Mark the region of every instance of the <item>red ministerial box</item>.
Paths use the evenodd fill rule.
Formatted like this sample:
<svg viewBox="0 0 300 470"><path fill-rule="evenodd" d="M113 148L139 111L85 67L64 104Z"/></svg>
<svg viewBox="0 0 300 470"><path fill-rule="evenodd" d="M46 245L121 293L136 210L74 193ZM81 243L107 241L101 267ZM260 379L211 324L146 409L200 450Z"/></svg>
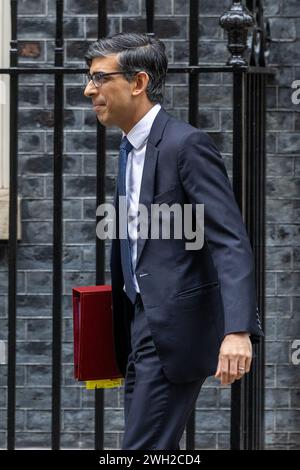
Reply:
<svg viewBox="0 0 300 470"><path fill-rule="evenodd" d="M112 379L121 378L122 376L118 369L115 358L113 332L111 289L111 285L97 285L99 286L78 287L72 288L73 310L74 359L74 370L75 378L81 381Z"/></svg>

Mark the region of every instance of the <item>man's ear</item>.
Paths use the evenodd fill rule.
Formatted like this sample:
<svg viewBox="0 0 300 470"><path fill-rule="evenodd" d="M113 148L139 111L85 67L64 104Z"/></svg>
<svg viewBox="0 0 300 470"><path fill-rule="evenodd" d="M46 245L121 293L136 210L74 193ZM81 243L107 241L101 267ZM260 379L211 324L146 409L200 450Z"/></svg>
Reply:
<svg viewBox="0 0 300 470"><path fill-rule="evenodd" d="M138 72L135 79L135 84L136 84L134 88L133 93L135 96L140 94L141 92L146 90L149 80L149 75L145 72Z"/></svg>

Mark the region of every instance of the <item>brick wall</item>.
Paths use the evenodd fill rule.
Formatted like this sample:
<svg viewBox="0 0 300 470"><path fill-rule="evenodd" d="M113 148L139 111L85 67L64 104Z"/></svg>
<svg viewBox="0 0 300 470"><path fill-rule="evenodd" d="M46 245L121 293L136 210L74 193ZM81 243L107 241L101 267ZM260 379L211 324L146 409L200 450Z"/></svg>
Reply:
<svg viewBox="0 0 300 470"><path fill-rule="evenodd" d="M294 339L300 339L299 293L300 280L299 273L299 186L299 169L300 137L299 116L300 106L293 105L291 98L293 80L299 79L300 66L300 5L296 0L280 1L267 1L267 11L270 17L271 32L274 41L270 57L270 63L278 68L277 76L269 80L268 97L268 130L269 138L267 166L267 306L266 391L266 444L268 448L285 449L300 449L300 429L299 425L300 413L299 367L291 363L291 346Z"/></svg>
<svg viewBox="0 0 300 470"><path fill-rule="evenodd" d="M270 19L273 41L270 62L278 67L278 75L268 83L267 190L267 293L266 448L300 448L299 411L299 367L292 365L290 360L292 340L300 338L299 305L299 226L299 181L300 107L291 103L291 83L299 74L300 10L296 0L266 0L266 13ZM18 253L17 340L17 414L16 437L17 447L51 447L51 377L52 233L53 90L53 77L45 75L22 75L20 81L19 165L19 186L22 203L21 209L23 234ZM66 448L93 448L94 395L80 387L73 380L72 359L71 286L95 284L95 198L96 147L95 118L88 101L83 95L82 77L67 75L65 81L64 218L63 315L62 446ZM199 125L212 135L223 155L230 174L232 142L231 76L224 74L202 74L200 78L199 101ZM19 15L20 63L54 64L55 0L19 0ZM196 447L200 449L229 448L230 389L209 378L198 399L196 414ZM65 0L65 65L82 66L87 43L96 39L96 19L97 1ZM156 33L165 42L170 65L188 63L188 2L181 0L158 0L156 4ZM232 3L228 0L200 0L200 64L224 64L228 56L223 32L218 25L218 18ZM145 31L145 6L142 0L121 1L108 2L108 33L112 34L119 31ZM120 448L123 428L123 389L105 391L105 448ZM187 120L188 92L186 75L169 74L164 105L171 114ZM107 200L112 200L121 132L114 128L107 131ZM0 245L0 339L7 340L7 249ZM0 366L0 447L5 447L6 411L6 366ZM108 259L109 248L107 244L106 279L109 283Z"/></svg>

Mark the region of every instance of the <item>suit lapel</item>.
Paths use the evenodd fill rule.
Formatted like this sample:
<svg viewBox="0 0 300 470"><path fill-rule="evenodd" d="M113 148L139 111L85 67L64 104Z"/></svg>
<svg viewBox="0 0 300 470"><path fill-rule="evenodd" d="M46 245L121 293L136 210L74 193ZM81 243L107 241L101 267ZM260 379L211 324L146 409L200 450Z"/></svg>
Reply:
<svg viewBox="0 0 300 470"><path fill-rule="evenodd" d="M148 235L150 230L150 222L151 206L153 199L155 188L155 173L157 160L159 152L157 148L150 142L148 142L146 149L144 166L143 171L140 194L139 204L143 204L147 208L148 220L147 219L148 227ZM137 266L143 249L147 239L137 238L137 255L136 266Z"/></svg>
<svg viewBox="0 0 300 470"><path fill-rule="evenodd" d="M157 161L159 153L157 146L162 137L165 126L170 116L163 108L161 108L152 124L146 148L144 165L143 170L139 200L139 204L142 204L146 206L148 215L148 235L150 230L150 225L151 205L153 201L155 186L155 177ZM142 252L147 239L137 238L137 253L136 268L141 257Z"/></svg>

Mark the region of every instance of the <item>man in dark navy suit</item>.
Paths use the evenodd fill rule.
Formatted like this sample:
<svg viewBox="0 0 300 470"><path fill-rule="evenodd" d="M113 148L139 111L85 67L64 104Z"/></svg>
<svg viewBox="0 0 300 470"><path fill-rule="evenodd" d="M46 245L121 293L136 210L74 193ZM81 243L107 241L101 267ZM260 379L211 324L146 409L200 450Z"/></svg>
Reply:
<svg viewBox="0 0 300 470"><path fill-rule="evenodd" d="M214 374L224 385L233 383L249 371L252 357L252 341L257 341L262 334L256 303L253 255L240 212L235 200L222 158L210 137L202 131L173 117L161 106L167 67L167 59L163 43L145 34L121 33L107 38L102 38L90 46L86 55L89 72L85 95L91 98L99 121L105 126L116 126L123 131L118 163L119 167L115 198L117 238L112 240L111 267L115 345L117 363L125 378L125 429L122 449L179 449L179 442L204 380ZM169 216L173 226L169 238L151 237L151 208L153 204L178 205L183 209L189 204L192 209L192 227L198 226L197 207L204 203L204 230L203 245L197 249L187 249L187 237L184 232L181 238L174 237L174 215ZM121 221L125 207L126 234L121 236ZM140 205L147 209L149 216L140 219ZM155 221L161 229L165 215L161 214ZM147 238L139 235L147 222L148 226Z"/></svg>

